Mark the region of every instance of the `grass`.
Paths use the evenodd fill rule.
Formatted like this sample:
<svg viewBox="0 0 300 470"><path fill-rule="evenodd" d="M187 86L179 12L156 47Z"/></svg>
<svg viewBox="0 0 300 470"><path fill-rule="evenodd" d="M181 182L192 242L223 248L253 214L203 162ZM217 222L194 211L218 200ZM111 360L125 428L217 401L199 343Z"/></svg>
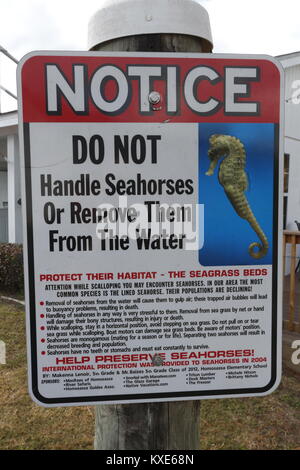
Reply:
<svg viewBox="0 0 300 470"><path fill-rule="evenodd" d="M86 450L93 449L94 421L94 407L64 407L47 409L37 406L30 398L27 391L27 381L24 314L22 306L0 301L0 317L1 327L0 339L6 342L7 365L0 365L0 450ZM266 397L254 398L211 400L203 401L201 411L201 449L206 450L232 449L237 450L277 450L300 449L300 378L285 372L280 386L277 391Z"/></svg>
<svg viewBox="0 0 300 470"><path fill-rule="evenodd" d="M279 388L272 394L265 397L260 397L204 401L201 410L201 427L206 432L202 434L201 449L220 450L224 449L231 450L291 450L300 449L300 378L292 375L285 371Z"/></svg>
<svg viewBox="0 0 300 470"><path fill-rule="evenodd" d="M27 375L25 341L24 310L14 304L0 303L0 320L1 328L0 339L6 342L6 349L7 365L0 365L0 405L1 409L0 420L0 450L84 450L93 448L94 418L94 412L93 407L79 407L43 408L35 404L28 395L27 386Z"/></svg>

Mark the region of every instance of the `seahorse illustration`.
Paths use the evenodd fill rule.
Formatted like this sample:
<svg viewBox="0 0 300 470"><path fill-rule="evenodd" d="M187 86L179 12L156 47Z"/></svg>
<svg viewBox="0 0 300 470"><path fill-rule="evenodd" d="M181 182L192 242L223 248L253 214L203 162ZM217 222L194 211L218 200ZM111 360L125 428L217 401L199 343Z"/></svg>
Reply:
<svg viewBox="0 0 300 470"><path fill-rule="evenodd" d="M210 146L208 153L211 162L206 175L212 176L219 160L224 157L220 165L218 177L220 183L223 187L226 194L237 214L248 222L259 238L261 243L256 242L249 244L248 251L253 258L258 259L263 257L267 254L269 246L267 238L256 219L248 202L245 192L248 187L248 179L245 170L246 158L246 154L244 146L240 140L233 136L216 134L211 136L209 140Z"/></svg>

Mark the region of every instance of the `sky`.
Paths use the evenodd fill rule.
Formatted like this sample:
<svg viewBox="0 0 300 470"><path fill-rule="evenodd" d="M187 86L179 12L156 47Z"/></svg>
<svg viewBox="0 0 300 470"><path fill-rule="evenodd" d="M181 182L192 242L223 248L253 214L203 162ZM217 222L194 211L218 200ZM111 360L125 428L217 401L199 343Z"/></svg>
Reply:
<svg viewBox="0 0 300 470"><path fill-rule="evenodd" d="M286 0L282 2L275 0L199 0L209 13L214 45L214 53L268 54L274 56L300 50L300 0ZM44 0L7 0L0 3L0 45L10 52L17 60L21 59L26 53L36 50L87 50L87 31L89 18L101 7L103 0L52 0L48 2ZM0 54L0 83L11 91L16 93L15 76L15 64ZM1 111L5 112L16 107L14 99L6 97L1 91Z"/></svg>

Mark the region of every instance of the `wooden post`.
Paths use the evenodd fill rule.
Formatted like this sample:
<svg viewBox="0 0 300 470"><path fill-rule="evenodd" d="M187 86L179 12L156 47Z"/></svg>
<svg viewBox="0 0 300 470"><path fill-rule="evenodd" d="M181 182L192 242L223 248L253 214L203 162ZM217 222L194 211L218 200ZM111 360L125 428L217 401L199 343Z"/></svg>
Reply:
<svg viewBox="0 0 300 470"><path fill-rule="evenodd" d="M290 275L290 294L289 315L289 328L291 332L293 329L295 317L295 278L296 256L296 237L294 234L291 238L291 257L290 270L291 268Z"/></svg>
<svg viewBox="0 0 300 470"><path fill-rule="evenodd" d="M182 401L180 402L149 403L118 405L106 405L96 406L95 439L95 450L195 450L199 449L200 441L200 401ZM171 34L147 34L115 39L93 47L92 50L103 51L177 52L211 52L211 44L204 39L192 36Z"/></svg>

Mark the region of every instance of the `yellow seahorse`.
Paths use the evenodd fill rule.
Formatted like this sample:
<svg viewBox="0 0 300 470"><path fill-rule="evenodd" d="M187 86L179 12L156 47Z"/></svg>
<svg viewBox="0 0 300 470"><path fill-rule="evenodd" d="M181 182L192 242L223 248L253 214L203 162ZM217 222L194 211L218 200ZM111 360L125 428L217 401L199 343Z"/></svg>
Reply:
<svg viewBox="0 0 300 470"><path fill-rule="evenodd" d="M244 146L240 140L233 136L216 134L211 136L209 140L210 146L208 153L211 163L206 175L212 176L220 158L224 158L220 165L218 177L220 183L223 187L226 194L237 214L248 222L260 239L261 243L255 242L251 244L248 249L249 253L253 258L258 259L263 257L267 254L269 246L267 238L256 219L251 209L245 193L248 187L248 182L247 175L244 169L246 162L246 155Z"/></svg>

